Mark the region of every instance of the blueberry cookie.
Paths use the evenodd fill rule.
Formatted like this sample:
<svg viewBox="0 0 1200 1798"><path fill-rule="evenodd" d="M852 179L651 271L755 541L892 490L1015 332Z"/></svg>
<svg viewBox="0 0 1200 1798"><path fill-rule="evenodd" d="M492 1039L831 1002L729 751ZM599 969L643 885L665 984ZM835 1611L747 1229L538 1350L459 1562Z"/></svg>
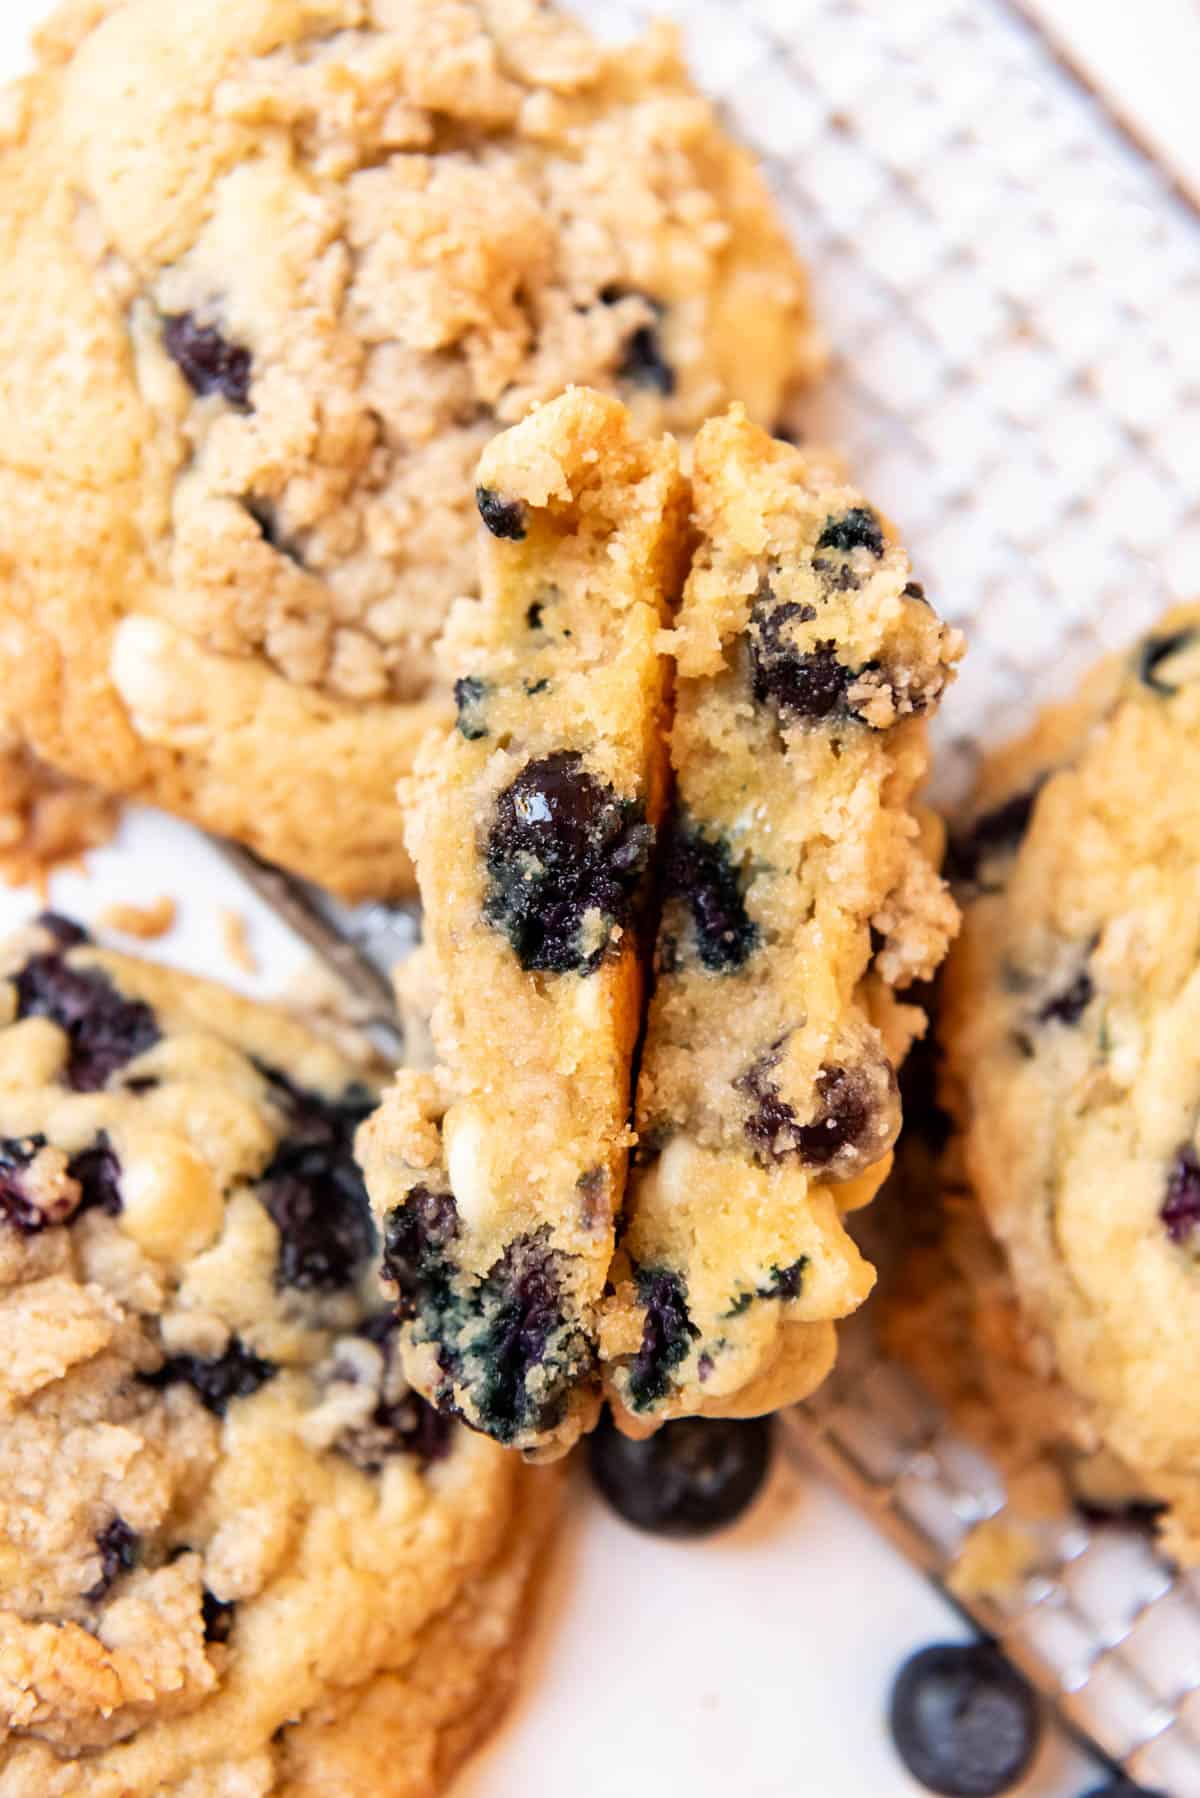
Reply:
<svg viewBox="0 0 1200 1798"><path fill-rule="evenodd" d="M895 1072L921 1016L894 992L933 973L956 926L956 911L936 871L911 798L927 767L926 724L950 677L961 645L930 608L886 522L832 469L759 431L738 408L703 427L695 446L695 519L700 535L673 641L678 673L671 745L675 802L663 858L656 977L637 1092L638 1147L603 1340L610 1394L625 1427L639 1430L687 1413L736 1414L771 1409L812 1389L833 1357L833 1322L860 1304L874 1277L843 1227L842 1213L869 1200L885 1175L900 1119Z"/></svg>
<svg viewBox="0 0 1200 1798"><path fill-rule="evenodd" d="M472 471L490 436L575 381L621 393L645 429L692 430L734 391L767 420L819 359L804 284L756 169L689 84L671 33L608 50L539 0L252 0L112 0L67 8L43 35L40 69L10 97L0 163L0 669L6 709L42 757L72 773L168 807L347 894L384 893L410 884L393 797L422 734L449 703L431 654L452 600L477 588Z"/></svg>
<svg viewBox="0 0 1200 1798"><path fill-rule="evenodd" d="M376 1096L357 1068L288 1015L199 981L98 949L68 921L48 916L0 951L0 1301L5 1347L0 1384L0 1784L6 1798L300 1798L358 1792L429 1798L486 1722L511 1679L511 1650L553 1492L540 1475L433 1411L406 1383L377 1271L376 1236L351 1141Z"/></svg>
<svg viewBox="0 0 1200 1798"><path fill-rule="evenodd" d="M562 1452L594 1419L598 1405L597 1324L623 1191L629 1144L630 1070L641 1007L640 911L665 788L665 661L657 642L681 584L688 504L674 443L640 439L618 401L574 389L495 441L480 463L478 505L491 534L482 602L466 602L452 617L446 652L456 670L457 725L421 750L409 803L409 840L421 884L427 931L426 966L437 995L432 1029L441 1064L433 1074L402 1073L360 1139L368 1186L384 1232L384 1268L399 1290L404 1368L417 1390L501 1441L541 1455Z"/></svg>
<svg viewBox="0 0 1200 1798"><path fill-rule="evenodd" d="M965 928L947 969L943 1019L948 1101L960 1127L964 1173L999 1244L1020 1309L1025 1361L1074 1397L1068 1443L1073 1453L1115 1457L1149 1497L1169 1503L1171 1546L1194 1561L1200 1542L1200 1397L1193 1397L1200 1332L1200 807L1200 607L1169 614L1151 636L1097 668L1073 703L1046 713L1027 737L986 766L973 820L955 847Z"/></svg>

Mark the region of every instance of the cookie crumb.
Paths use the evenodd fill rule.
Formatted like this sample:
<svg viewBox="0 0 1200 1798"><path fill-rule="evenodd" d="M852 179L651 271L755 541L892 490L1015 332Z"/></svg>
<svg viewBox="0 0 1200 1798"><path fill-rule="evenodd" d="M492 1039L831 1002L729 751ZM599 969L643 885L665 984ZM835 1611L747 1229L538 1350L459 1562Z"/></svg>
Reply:
<svg viewBox="0 0 1200 1798"><path fill-rule="evenodd" d="M79 865L86 853L110 841L120 821L120 802L114 797L47 767L11 732L0 727L0 879L10 886L31 886L45 897L50 875L59 867Z"/></svg>
<svg viewBox="0 0 1200 1798"><path fill-rule="evenodd" d="M259 963L250 946L247 923L243 914L231 908L223 908L220 914L222 945L227 956L239 969L248 974L258 973Z"/></svg>
<svg viewBox="0 0 1200 1798"><path fill-rule="evenodd" d="M100 915L100 927L146 941L159 939L171 930L177 918L177 901L165 894L145 905L119 902L107 907Z"/></svg>

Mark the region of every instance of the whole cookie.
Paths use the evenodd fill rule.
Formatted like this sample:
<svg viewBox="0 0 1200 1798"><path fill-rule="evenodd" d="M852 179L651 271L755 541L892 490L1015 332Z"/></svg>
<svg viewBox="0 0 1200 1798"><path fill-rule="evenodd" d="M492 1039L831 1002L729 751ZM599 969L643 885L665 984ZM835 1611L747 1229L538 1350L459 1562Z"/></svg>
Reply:
<svg viewBox="0 0 1200 1798"><path fill-rule="evenodd" d="M350 1144L375 1095L352 1065L287 1015L195 980L95 948L67 921L49 917L0 951L0 1314L6 1347L0 1377L0 1784L4 1798L310 1798L329 1793L434 1794L502 1702L533 1563L553 1505L553 1483L430 1409L404 1382L377 1276L374 1229Z"/></svg>
<svg viewBox="0 0 1200 1798"><path fill-rule="evenodd" d="M1097 669L1072 705L1054 710L985 770L974 821L955 855L965 906L964 932L948 966L943 1028L948 1064L947 1095L961 1129L966 1174L1005 1256L1026 1336L1026 1361L1073 1395L1071 1446L1083 1456L1115 1456L1144 1495L1169 1502L1171 1546L1191 1560L1200 1552L1200 1402L1193 1373L1200 1349L1200 735L1200 607L1169 614L1150 637Z"/></svg>
<svg viewBox="0 0 1200 1798"><path fill-rule="evenodd" d="M0 654L5 711L42 756L65 770L166 806L348 894L395 891L410 882L393 796L422 732L446 701L430 656L451 600L476 590L473 466L492 433L574 381L621 392L644 427L688 432L734 391L767 421L819 358L802 280L756 171L689 85L670 32L607 51L537 0L101 0L68 7L42 36L40 69L11 95L0 168Z"/></svg>

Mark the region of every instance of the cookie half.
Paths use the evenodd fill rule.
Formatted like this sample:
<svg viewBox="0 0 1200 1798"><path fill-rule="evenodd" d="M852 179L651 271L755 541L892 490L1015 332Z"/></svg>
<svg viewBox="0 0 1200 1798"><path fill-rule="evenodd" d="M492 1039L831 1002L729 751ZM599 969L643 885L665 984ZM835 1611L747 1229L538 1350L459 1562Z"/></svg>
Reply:
<svg viewBox="0 0 1200 1798"><path fill-rule="evenodd" d="M621 1425L634 1433L688 1413L735 1415L770 1410L808 1392L827 1371L834 1352L833 1322L862 1303L874 1276L844 1228L843 1213L870 1200L887 1172L901 1114L894 1075L922 1018L895 991L934 972L956 927L956 911L931 859L931 837L912 801L928 764L926 730L962 647L928 604L889 525L832 467L768 437L737 408L702 429L695 445L694 512L699 538L672 644L678 668L670 749L675 796L662 859L662 914L635 1116L639 1140L602 1339L608 1392Z"/></svg>
<svg viewBox="0 0 1200 1798"><path fill-rule="evenodd" d="M179 813L345 895L386 895L412 886L393 796L424 732L450 708L432 656L452 600L476 590L473 469L490 437L575 381L622 394L645 429L689 432L736 391L767 421L821 359L800 271L755 168L688 82L674 37L663 30L626 49L601 48L575 22L532 0L411 0L397 9L347 0L210 0L186 7L117 0L63 9L42 34L40 67L10 98L0 160L0 673L5 715L41 757L69 773Z"/></svg>
<svg viewBox="0 0 1200 1798"><path fill-rule="evenodd" d="M430 1798L493 1715L509 1686L535 1559L554 1510L554 1481L434 1412L405 1381L378 1270L376 1235L351 1140L376 1101L372 1079L283 1011L251 1003L215 986L98 948L66 920L48 917L0 952L0 1311L6 1347L1 1371L0 1788L14 1798L259 1798L367 1790Z"/></svg>
<svg viewBox="0 0 1200 1798"><path fill-rule="evenodd" d="M679 594L687 545L687 493L673 442L643 439L617 400L574 389L492 443L479 468L478 506L490 534L482 600L454 613L445 653L457 672L457 724L424 746L408 798L409 842L421 882L438 1067L431 1075L402 1071L360 1139L368 1183L385 1237L385 1269L399 1290L404 1366L417 1389L502 1442L539 1454L561 1453L594 1419L599 1401L597 1334L630 1147L631 1063L641 1018L644 913L656 832L665 805L667 660L658 641Z"/></svg>

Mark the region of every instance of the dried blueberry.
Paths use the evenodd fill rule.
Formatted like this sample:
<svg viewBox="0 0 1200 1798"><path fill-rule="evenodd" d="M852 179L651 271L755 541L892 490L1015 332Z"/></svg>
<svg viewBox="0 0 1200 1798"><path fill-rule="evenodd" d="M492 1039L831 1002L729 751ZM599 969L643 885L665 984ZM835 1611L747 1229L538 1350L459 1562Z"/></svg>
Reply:
<svg viewBox="0 0 1200 1798"><path fill-rule="evenodd" d="M1151 636L1140 645L1138 656L1138 674L1143 683L1155 692L1163 696L1172 696L1180 690L1178 686L1164 679L1159 675L1158 670L1176 654L1189 646L1195 640L1196 634L1193 630L1182 630L1162 636Z"/></svg>
<svg viewBox="0 0 1200 1798"><path fill-rule="evenodd" d="M1178 1151L1168 1177L1166 1195L1160 1210L1160 1216L1172 1241L1180 1245L1189 1241L1200 1222L1200 1161L1194 1147L1185 1143Z"/></svg>
<svg viewBox="0 0 1200 1798"><path fill-rule="evenodd" d="M772 703L783 723L798 719L820 720L845 709L846 693L856 674L838 660L832 641L820 641L807 651L799 651L783 633L790 621L809 622L815 615L812 607L793 603L775 605L769 588L763 587L751 612L749 634L752 689L757 704Z"/></svg>
<svg viewBox="0 0 1200 1798"><path fill-rule="evenodd" d="M454 685L454 696L457 714L457 727L461 735L470 742L488 737L488 728L482 714L482 706L487 690L487 684L479 677L468 676L457 679Z"/></svg>
<svg viewBox="0 0 1200 1798"><path fill-rule="evenodd" d="M248 400L251 375L251 356L248 350L227 340L215 327L198 324L191 312L167 317L164 321L163 340L168 353L178 366L193 391L200 396L218 393L234 406L245 406Z"/></svg>
<svg viewBox="0 0 1200 1798"><path fill-rule="evenodd" d="M235 1608L235 1602L221 1600L205 1586L202 1591L201 1604L204 1638L207 1643L223 1644L228 1641L233 1627Z"/></svg>
<svg viewBox="0 0 1200 1798"><path fill-rule="evenodd" d="M809 1261L808 1256L801 1256L798 1260L782 1268L772 1268L768 1281L752 1291L745 1291L739 1294L725 1316L736 1317L742 1314L757 1300L768 1300L773 1299L792 1300L799 1296Z"/></svg>
<svg viewBox="0 0 1200 1798"><path fill-rule="evenodd" d="M882 557L884 549L884 537L878 516L868 507L853 507L840 516L828 518L816 544L816 550L828 549L848 553L857 548L866 548L876 560Z"/></svg>
<svg viewBox="0 0 1200 1798"><path fill-rule="evenodd" d="M507 501L492 489L481 486L476 488L476 503L482 521L493 536L510 541L520 541L525 538L527 529L524 505L519 500Z"/></svg>
<svg viewBox="0 0 1200 1798"><path fill-rule="evenodd" d="M769 1465L772 1434L768 1417L745 1420L690 1418L668 1421L646 1440L636 1442L620 1434L606 1412L588 1444L591 1475L600 1492L624 1519L641 1529L668 1537L703 1537L731 1523L744 1512L759 1492Z"/></svg>
<svg viewBox="0 0 1200 1798"><path fill-rule="evenodd" d="M928 605L929 602L923 586L920 582L910 580L903 588L903 596Z"/></svg>
<svg viewBox="0 0 1200 1798"><path fill-rule="evenodd" d="M178 1383L190 1385L207 1409L218 1416L224 1416L231 1400L249 1397L278 1373L277 1365L257 1355L238 1338L233 1336L223 1354L213 1358L184 1354L168 1357L156 1371L141 1376L145 1383L159 1389Z"/></svg>
<svg viewBox="0 0 1200 1798"><path fill-rule="evenodd" d="M62 950L33 956L15 977L18 1017L45 1016L68 1036L69 1047L65 1073L68 1084L80 1092L102 1089L114 1072L158 1042L160 1034L152 1009L142 1001L123 997L102 970L96 967L77 968L69 965Z"/></svg>
<svg viewBox="0 0 1200 1798"><path fill-rule="evenodd" d="M890 1726L897 1751L907 1770L930 1790L947 1798L992 1798L1011 1789L1027 1771L1038 1745L1041 1723L1037 1699L1031 1687L992 1644L983 1642L936 1644L913 1655L900 1670L890 1698Z"/></svg>
<svg viewBox="0 0 1200 1798"><path fill-rule="evenodd" d="M108 1216L118 1216L124 1207L120 1187L120 1164L105 1132L101 1131L95 1143L75 1155L68 1164L67 1173L80 1184L81 1197L78 1212L96 1208Z"/></svg>
<svg viewBox="0 0 1200 1798"><path fill-rule="evenodd" d="M353 1153L354 1133L375 1104L371 1094L355 1086L336 1101L297 1087L277 1070L263 1066L262 1070L271 1083L288 1117L288 1130L259 1179L259 1194L280 1234L275 1284L300 1290L332 1292L353 1284L377 1242L366 1190Z"/></svg>
<svg viewBox="0 0 1200 1798"><path fill-rule="evenodd" d="M683 819L674 823L666 850L663 877L664 906L676 901L687 907L693 923L697 951L703 966L711 972L726 972L743 965L757 944L759 932L745 909L743 880L724 839L713 839Z"/></svg>
<svg viewBox="0 0 1200 1798"><path fill-rule="evenodd" d="M636 386L654 390L665 396L673 395L677 386L677 374L664 353L660 333L660 325L666 309L662 303L651 296L615 284L604 287L599 296L604 304L612 305L626 298L634 297L644 300L654 313L654 321L637 326L625 341L622 358L617 369L618 376Z"/></svg>
<svg viewBox="0 0 1200 1798"><path fill-rule="evenodd" d="M960 882L977 882L987 863L994 858L1011 856L1017 851L1032 818L1034 807L1043 782L1039 780L1031 789L1017 794L976 819L967 833L952 839L947 859L946 873L951 879Z"/></svg>
<svg viewBox="0 0 1200 1798"><path fill-rule="evenodd" d="M498 798L485 854L490 884L483 909L487 921L507 935L524 969L555 972L592 971L603 961L615 925L625 925L632 915L654 838L637 805L623 800L584 769L579 753L561 752L528 763ZM602 930L584 932L589 920L603 925Z"/></svg>
<svg viewBox="0 0 1200 1798"><path fill-rule="evenodd" d="M643 1309L643 1330L640 1348L629 1369L628 1390L634 1410L647 1409L666 1395L671 1386L671 1374L686 1358L700 1333L692 1323L688 1309L685 1281L676 1273L662 1268L638 1268L635 1275L638 1297Z"/></svg>
<svg viewBox="0 0 1200 1798"><path fill-rule="evenodd" d="M86 1602L95 1603L103 1599L120 1575L134 1567L140 1555L141 1538L120 1516L116 1516L95 1538L101 1561L100 1579L83 1595Z"/></svg>
<svg viewBox="0 0 1200 1798"><path fill-rule="evenodd" d="M39 1134L23 1138L0 1138L0 1219L23 1235L33 1235L45 1229L50 1221L46 1213L27 1196L22 1176L36 1155L46 1144L46 1138Z"/></svg>

